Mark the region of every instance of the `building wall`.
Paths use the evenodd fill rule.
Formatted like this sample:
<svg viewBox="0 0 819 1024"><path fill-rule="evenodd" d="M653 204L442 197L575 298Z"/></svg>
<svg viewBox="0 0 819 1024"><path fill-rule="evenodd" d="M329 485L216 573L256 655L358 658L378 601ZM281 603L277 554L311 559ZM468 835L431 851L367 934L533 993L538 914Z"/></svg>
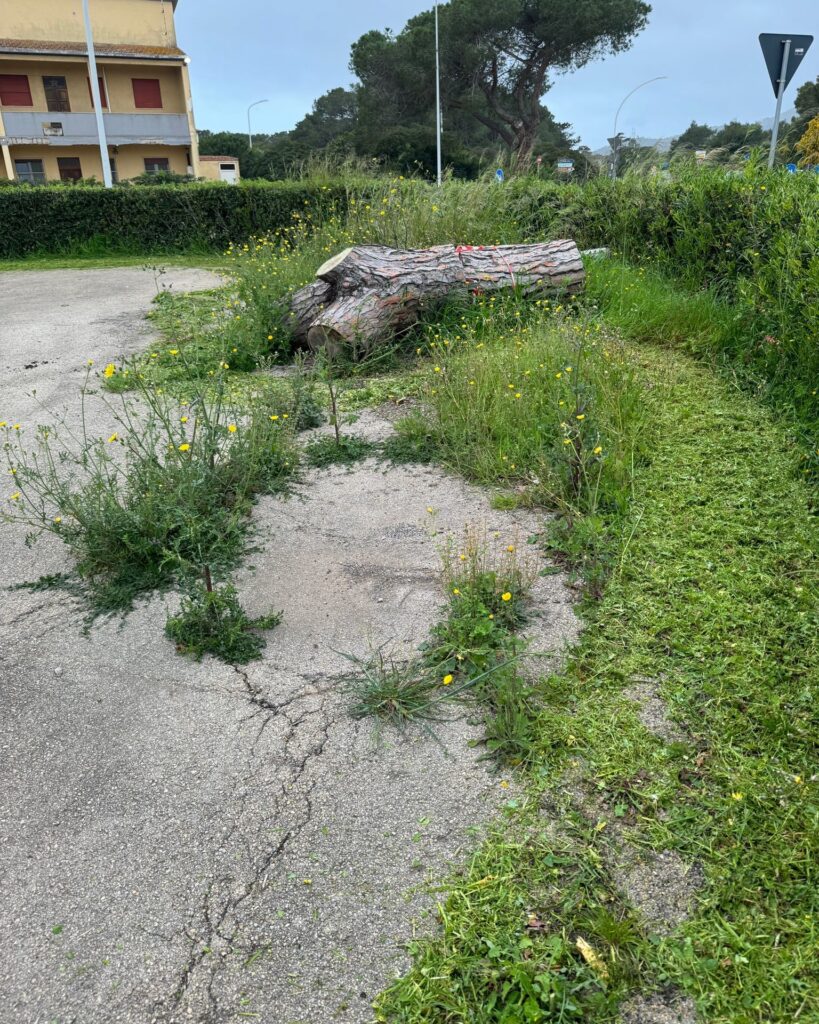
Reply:
<svg viewBox="0 0 819 1024"><path fill-rule="evenodd" d="M12 162L17 159L39 159L43 161L45 173L50 180L60 180L57 157L78 157L81 161L83 178L95 178L101 182L104 178L98 146L55 147L30 145L9 147ZM118 153L111 153L111 157L116 163L117 176L121 182L145 173L144 158L162 157L168 158L171 172L183 175L187 173L189 149L182 147L139 145L118 147ZM0 160L0 178L6 177Z"/></svg>
<svg viewBox="0 0 819 1024"><path fill-rule="evenodd" d="M200 172L199 176L206 180L213 181L221 181L220 165L221 161L227 163L232 162L235 164L236 172L236 181L240 180L240 166L238 158L229 158L224 161L205 159L200 156Z"/></svg>
<svg viewBox="0 0 819 1024"><path fill-rule="evenodd" d="M98 73L103 79L110 112L133 113L139 112L134 103L132 78L151 78L159 80L162 100L162 111L172 113L187 113L187 107L181 65L167 66L151 61L109 61L97 58ZM27 75L34 106L3 105L3 110L10 112L48 112L43 82L43 76L65 76L71 112L94 112L88 85L88 68L85 58L74 60L37 59L32 57L21 59L0 59L0 74ZM58 113L54 111L54 119L58 119ZM149 0L156 3L160 0Z"/></svg>
<svg viewBox="0 0 819 1024"><path fill-rule="evenodd" d="M99 42L124 43L140 43L156 46L176 46L172 0L88 0L95 40ZM2 36L6 38L48 41L85 41L85 35L81 0L2 0Z"/></svg>

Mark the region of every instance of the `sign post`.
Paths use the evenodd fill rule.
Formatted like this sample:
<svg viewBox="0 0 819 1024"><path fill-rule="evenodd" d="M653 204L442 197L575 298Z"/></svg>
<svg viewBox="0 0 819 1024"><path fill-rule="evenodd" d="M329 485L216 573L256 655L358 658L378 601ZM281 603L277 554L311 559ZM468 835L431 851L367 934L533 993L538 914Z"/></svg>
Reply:
<svg viewBox="0 0 819 1024"><path fill-rule="evenodd" d="M783 99L786 90L813 41L814 36L806 35L762 33L759 39L777 101L770 148L768 167L773 168L775 161Z"/></svg>

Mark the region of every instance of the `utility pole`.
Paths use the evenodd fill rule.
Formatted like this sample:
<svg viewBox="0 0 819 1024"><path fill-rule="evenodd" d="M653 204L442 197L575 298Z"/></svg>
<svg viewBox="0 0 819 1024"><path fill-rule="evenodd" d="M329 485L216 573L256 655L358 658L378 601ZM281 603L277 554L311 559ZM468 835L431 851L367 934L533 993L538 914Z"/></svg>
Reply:
<svg viewBox="0 0 819 1024"><path fill-rule="evenodd" d="M106 188L111 188L113 183L110 159L108 150L100 92L92 29L89 11L89 0L83 0L83 15L84 19L88 54L89 79L94 108L104 183Z"/></svg>
<svg viewBox="0 0 819 1024"><path fill-rule="evenodd" d="M771 145L768 163L768 168L772 170L775 162L783 100L787 82L787 75L792 43L792 39L784 39L783 56L778 86L776 110L772 132Z"/></svg>
<svg viewBox="0 0 819 1024"><path fill-rule="evenodd" d="M441 105L440 76L440 53L439 20L438 2L436 0L435 5L435 48L436 70L436 134L437 156L437 184L439 188L442 184L442 128Z"/></svg>
<svg viewBox="0 0 819 1024"><path fill-rule="evenodd" d="M253 145L253 139L252 135L250 111L256 106L268 102L268 99L263 99L250 104L247 110L248 137L249 141L249 147L252 151Z"/></svg>

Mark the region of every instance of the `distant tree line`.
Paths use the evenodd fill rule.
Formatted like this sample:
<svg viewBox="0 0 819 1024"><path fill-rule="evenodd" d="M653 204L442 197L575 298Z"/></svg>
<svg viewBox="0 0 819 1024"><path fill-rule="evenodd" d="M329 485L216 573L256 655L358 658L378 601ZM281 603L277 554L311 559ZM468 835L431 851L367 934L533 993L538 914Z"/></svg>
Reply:
<svg viewBox="0 0 819 1024"><path fill-rule="evenodd" d="M625 50L646 23L651 7L642 0L452 0L439 6L445 163L457 176L475 177L501 154L504 162L529 169L539 156L547 168L559 157L573 156L581 173L594 168L587 149L578 148L569 124L558 123L542 101L554 73L576 69L593 60ZM323 155L334 161L353 156L399 172L433 175L436 161L434 12L430 10L415 16L397 35L388 30L367 32L352 47L350 69L358 81L348 88L336 88L323 95L291 132L254 136L253 150L242 133L202 131L200 141L202 154L229 153L240 158L244 177L283 178L307 160Z"/></svg>

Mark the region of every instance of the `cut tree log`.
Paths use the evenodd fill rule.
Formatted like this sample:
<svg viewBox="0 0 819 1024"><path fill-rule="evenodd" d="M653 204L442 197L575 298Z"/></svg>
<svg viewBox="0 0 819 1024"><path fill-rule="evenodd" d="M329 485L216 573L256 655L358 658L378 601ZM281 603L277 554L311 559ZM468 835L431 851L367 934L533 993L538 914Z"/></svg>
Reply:
<svg viewBox="0 0 819 1024"><path fill-rule="evenodd" d="M560 292L574 293L582 290L586 278L581 254L573 241L562 240L545 243L488 247L440 246L425 250L396 250L381 246L359 246L343 251L318 269L315 281L295 293L291 301L291 320L296 340L306 341L313 350L325 349L332 354L345 347L356 355L413 326L422 311L450 297L517 288L526 296Z"/></svg>

